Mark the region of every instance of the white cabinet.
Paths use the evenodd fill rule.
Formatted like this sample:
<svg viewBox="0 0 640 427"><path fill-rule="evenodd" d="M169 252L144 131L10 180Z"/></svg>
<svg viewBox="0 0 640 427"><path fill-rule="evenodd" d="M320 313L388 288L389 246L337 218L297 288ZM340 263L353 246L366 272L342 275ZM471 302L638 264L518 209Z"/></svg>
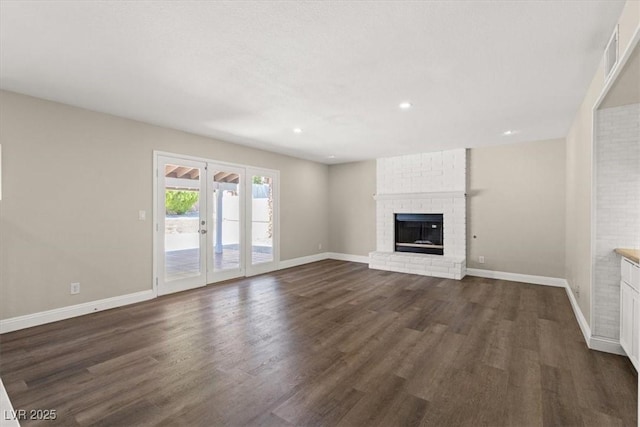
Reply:
<svg viewBox="0 0 640 427"><path fill-rule="evenodd" d="M620 343L636 368L638 368L638 337L637 324L639 319L638 316L640 313L640 294L623 280L620 285L621 289L620 314L621 318L620 323Z"/></svg>
<svg viewBox="0 0 640 427"><path fill-rule="evenodd" d="M620 302L620 343L638 371L638 363L640 354L640 267L626 258L622 258L621 265Z"/></svg>

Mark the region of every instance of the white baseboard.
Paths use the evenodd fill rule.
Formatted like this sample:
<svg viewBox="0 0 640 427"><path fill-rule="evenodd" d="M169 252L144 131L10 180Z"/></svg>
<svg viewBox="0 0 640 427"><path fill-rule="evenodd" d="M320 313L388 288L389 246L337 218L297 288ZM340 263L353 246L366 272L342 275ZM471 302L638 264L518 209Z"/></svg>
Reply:
<svg viewBox="0 0 640 427"><path fill-rule="evenodd" d="M328 258L331 259L346 261L361 263L365 263L368 264L370 260L369 256L354 255L350 254L338 253L328 252Z"/></svg>
<svg viewBox="0 0 640 427"><path fill-rule="evenodd" d="M626 356L626 353L622 347L618 340L614 340L609 338L595 336L591 336L589 343L589 348L594 350Z"/></svg>
<svg viewBox="0 0 640 427"><path fill-rule="evenodd" d="M602 337L592 335L590 327L579 306L574 294L566 280L565 281L565 289L575 316L581 330L584 338L587 344L588 348L599 351L620 355L626 356L626 353L618 340Z"/></svg>
<svg viewBox="0 0 640 427"><path fill-rule="evenodd" d="M298 266L313 262L324 260L328 258L328 252L323 252L325 253L321 253L308 256L300 257L282 261L280 261L278 265L278 269L284 269Z"/></svg>
<svg viewBox="0 0 640 427"><path fill-rule="evenodd" d="M21 427L15 415L16 414L1 379L0 380L0 425L4 427Z"/></svg>
<svg viewBox="0 0 640 427"><path fill-rule="evenodd" d="M466 274L470 276L512 281L557 287L566 287L566 280L561 278L556 278L552 277L531 275L515 273L496 271L471 268L466 268Z"/></svg>
<svg viewBox="0 0 640 427"><path fill-rule="evenodd" d="M575 316L581 330L584 338L589 348L592 348L591 343L591 331L587 321L583 314L573 293L569 285L565 279L565 289L568 297Z"/></svg>
<svg viewBox="0 0 640 427"><path fill-rule="evenodd" d="M103 299L41 312L0 320L0 333L5 333L71 318L81 316L87 314L132 304L155 298L155 294L151 289L130 294Z"/></svg>
<svg viewBox="0 0 640 427"><path fill-rule="evenodd" d="M364 256L330 252L326 252L318 254L286 260L279 263L279 269L284 269L298 266L327 259L330 259L346 261L362 263L369 263L369 256Z"/></svg>

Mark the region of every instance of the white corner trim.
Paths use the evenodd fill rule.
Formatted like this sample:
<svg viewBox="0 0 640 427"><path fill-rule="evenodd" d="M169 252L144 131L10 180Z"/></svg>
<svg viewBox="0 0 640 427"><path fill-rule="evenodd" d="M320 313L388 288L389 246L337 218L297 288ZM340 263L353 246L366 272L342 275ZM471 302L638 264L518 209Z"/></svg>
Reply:
<svg viewBox="0 0 640 427"><path fill-rule="evenodd" d="M566 287L567 283L565 279L552 277L531 275L515 273L496 271L471 268L466 268L466 274L470 276L495 279L534 284L557 287Z"/></svg>
<svg viewBox="0 0 640 427"><path fill-rule="evenodd" d="M149 300L155 298L155 294L153 290L146 290L138 292L79 304L46 311L0 320L0 334L67 319L80 316L91 313L105 310Z"/></svg>
<svg viewBox="0 0 640 427"><path fill-rule="evenodd" d="M565 289L568 297L575 316L581 330L586 343L589 348L592 348L591 341L591 332L590 327L580 308L576 299L568 283L565 280L566 284Z"/></svg>
<svg viewBox="0 0 640 427"><path fill-rule="evenodd" d="M626 353L619 342L619 341L604 337L591 336L589 343L589 348L595 350L619 355L626 356Z"/></svg>
<svg viewBox="0 0 640 427"><path fill-rule="evenodd" d="M330 259L360 263L369 264L370 260L369 256L355 255L342 253L338 253L328 252L328 258Z"/></svg>
<svg viewBox="0 0 640 427"><path fill-rule="evenodd" d="M319 261L324 260L328 258L328 252L323 252L325 253L320 253L308 256L301 257L280 261L278 265L278 270L290 268L305 264Z"/></svg>
<svg viewBox="0 0 640 427"><path fill-rule="evenodd" d="M16 412L15 412L1 379L0 380L0 424L4 427L21 427L15 416Z"/></svg>

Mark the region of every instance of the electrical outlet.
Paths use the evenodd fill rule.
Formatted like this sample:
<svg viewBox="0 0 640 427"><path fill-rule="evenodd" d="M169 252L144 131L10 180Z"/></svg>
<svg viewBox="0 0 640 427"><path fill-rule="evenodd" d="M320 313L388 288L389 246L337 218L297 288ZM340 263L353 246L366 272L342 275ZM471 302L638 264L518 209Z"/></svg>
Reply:
<svg viewBox="0 0 640 427"><path fill-rule="evenodd" d="M145 221L146 219L146 211L144 210L139 210L139 215L138 219L141 221Z"/></svg>
<svg viewBox="0 0 640 427"><path fill-rule="evenodd" d="M318 245L318 250L321 250L322 249L322 245L320 242Z"/></svg>
<svg viewBox="0 0 640 427"><path fill-rule="evenodd" d="M483 256L479 256L478 258L478 262L482 264L486 263L485 262L485 257Z"/></svg>
<svg viewBox="0 0 640 427"><path fill-rule="evenodd" d="M80 292L80 283L71 283L70 288L70 293L73 294L79 294Z"/></svg>

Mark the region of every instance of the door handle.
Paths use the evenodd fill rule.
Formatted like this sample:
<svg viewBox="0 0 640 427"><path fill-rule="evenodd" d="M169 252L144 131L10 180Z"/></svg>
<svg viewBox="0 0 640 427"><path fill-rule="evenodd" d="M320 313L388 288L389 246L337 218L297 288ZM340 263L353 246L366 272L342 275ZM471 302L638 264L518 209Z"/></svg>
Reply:
<svg viewBox="0 0 640 427"><path fill-rule="evenodd" d="M200 232L202 234L206 234L207 232L207 230L205 229L201 229Z"/></svg>

